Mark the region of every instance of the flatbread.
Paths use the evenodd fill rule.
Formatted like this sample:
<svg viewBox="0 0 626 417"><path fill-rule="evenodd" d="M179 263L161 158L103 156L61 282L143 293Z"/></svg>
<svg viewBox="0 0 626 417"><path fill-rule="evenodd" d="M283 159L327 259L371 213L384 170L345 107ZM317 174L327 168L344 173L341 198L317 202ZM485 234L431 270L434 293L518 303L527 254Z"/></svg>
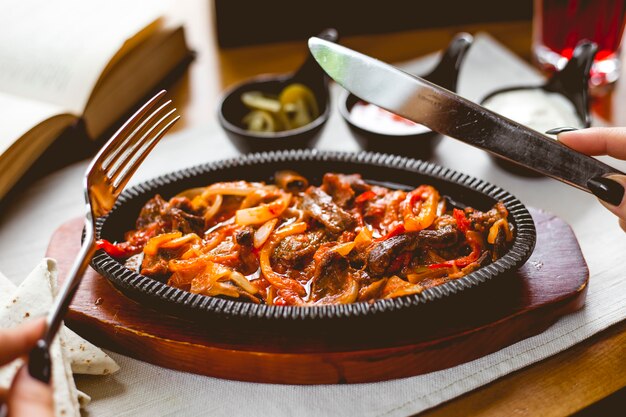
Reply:
<svg viewBox="0 0 626 417"><path fill-rule="evenodd" d="M62 345L65 350L64 355L70 361L72 372L76 374L105 375L117 372L120 368L112 358L96 346L84 339L67 327L63 326L64 336L61 340ZM10 280L0 273L0 306L4 306L8 301L16 287ZM50 283L55 297L57 290L56 278L55 281Z"/></svg>
<svg viewBox="0 0 626 417"><path fill-rule="evenodd" d="M91 402L91 397L85 393L79 390L78 391L78 401L81 408L83 408Z"/></svg>
<svg viewBox="0 0 626 417"><path fill-rule="evenodd" d="M51 259L44 259L31 273L15 291L6 304L0 306L0 328L10 328L37 317L44 315L51 307L53 299L51 282L56 279L57 270L55 261ZM71 372L69 364L64 358L60 340L64 335L61 331L50 346L50 353L52 361L52 383L54 391L55 416L60 417L80 417L80 409L78 401L78 393ZM17 371L23 364L23 360L19 359L0 369L0 387L8 389Z"/></svg>
<svg viewBox="0 0 626 417"><path fill-rule="evenodd" d="M55 416L60 417L73 416L80 417L80 412L79 395L71 370L69 362L65 357L63 349L60 342L62 335L58 335L51 349L51 355L53 362L53 376L54 390L53 395L55 406ZM55 379L55 372L58 375Z"/></svg>
<svg viewBox="0 0 626 417"><path fill-rule="evenodd" d="M71 365L71 369L74 374L103 375L107 375L117 372L120 368L112 358L96 346L84 339L67 327L62 328L65 336L62 341L65 353Z"/></svg>

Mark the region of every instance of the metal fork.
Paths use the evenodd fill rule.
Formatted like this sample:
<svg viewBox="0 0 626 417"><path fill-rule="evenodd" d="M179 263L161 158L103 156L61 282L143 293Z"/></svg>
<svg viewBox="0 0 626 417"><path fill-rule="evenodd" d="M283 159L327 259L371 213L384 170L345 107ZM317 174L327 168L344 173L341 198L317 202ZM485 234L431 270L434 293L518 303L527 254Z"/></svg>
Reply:
<svg viewBox="0 0 626 417"><path fill-rule="evenodd" d="M162 137L180 117L171 104L171 100L163 101L166 91L162 90L131 116L103 147L89 165L84 178L85 208L85 237L80 251L47 317L45 333L30 353L28 367L30 375L44 382L49 382L51 375L51 365L49 349L80 283L83 274L97 248L95 242L95 220L110 211L122 190L140 165Z"/></svg>

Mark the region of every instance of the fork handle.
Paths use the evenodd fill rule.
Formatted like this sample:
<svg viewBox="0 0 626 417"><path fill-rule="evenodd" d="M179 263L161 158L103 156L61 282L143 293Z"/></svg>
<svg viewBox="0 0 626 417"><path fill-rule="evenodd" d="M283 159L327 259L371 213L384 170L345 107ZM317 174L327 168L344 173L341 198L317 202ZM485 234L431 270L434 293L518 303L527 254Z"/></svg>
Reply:
<svg viewBox="0 0 626 417"><path fill-rule="evenodd" d="M30 376L42 382L47 384L50 382L52 370L51 359L49 351L49 347L43 339L40 339L34 348L30 351L28 361L28 371Z"/></svg>
<svg viewBox="0 0 626 417"><path fill-rule="evenodd" d="M85 222L85 235L82 246L55 300L47 317L47 326L43 338L48 346L51 346L53 340L60 326L64 316L67 311L77 289L82 279L83 274L97 248L95 244L93 226L89 217Z"/></svg>
<svg viewBox="0 0 626 417"><path fill-rule="evenodd" d="M42 337L31 351L29 355L28 371L32 377L46 383L50 380L51 372L51 363L49 349L55 336L57 333L64 317L80 283L83 274L96 250L94 239L93 227L90 216L87 216L85 224L85 237L79 253L74 262L71 269L64 282L59 294L54 301L53 305L47 316L46 329Z"/></svg>

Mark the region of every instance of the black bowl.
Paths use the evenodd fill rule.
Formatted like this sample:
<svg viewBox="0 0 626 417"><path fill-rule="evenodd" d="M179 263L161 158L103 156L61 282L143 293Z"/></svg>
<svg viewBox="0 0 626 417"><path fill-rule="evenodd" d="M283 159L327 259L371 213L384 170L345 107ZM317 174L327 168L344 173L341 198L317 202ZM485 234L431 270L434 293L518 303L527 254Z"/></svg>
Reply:
<svg viewBox="0 0 626 417"><path fill-rule="evenodd" d="M432 154L434 149L441 139L441 135L426 128L424 132L417 133L399 134L384 133L368 129L354 122L351 113L352 109L361 99L350 93L344 90L339 99L338 109L341 115L349 127L355 138L362 148L369 151L395 154L422 158L427 160Z"/></svg>
<svg viewBox="0 0 626 417"><path fill-rule="evenodd" d="M366 180L394 188L411 189L422 183L433 184L457 206L470 205L481 210L488 210L496 201L502 201L508 209L516 233L509 251L498 260L466 276L426 290L420 294L368 303L303 307L288 307L260 305L194 294L172 287L130 270L104 252L98 251L92 261L92 266L126 295L144 305L160 311L206 325L214 339L232 337L232 328L241 329L248 342L255 340L262 344L279 341L282 346L288 346L292 336L301 344L302 338L312 338L314 342L336 347L344 342L352 347L361 342L370 346L380 343L401 343L401 339L416 337L417 333L398 332L396 328L420 317L420 325L436 324L427 317L429 306L450 299L456 304L453 295L461 292L470 296L468 308L484 308L485 303L473 298L472 291L484 289L488 282L500 282L495 277L502 277L522 265L529 257L534 247L536 235L533 220L524 205L512 195L498 187L477 179L431 163L396 156L363 152L359 153L327 152L311 150L294 150L254 154L207 164L162 176L124 191L108 216L98 219L96 236L112 241L122 239L125 231L134 228L134 221L145 202L157 193L168 199L184 189L202 186L215 182L241 179L253 181L268 181L277 170L294 169L311 179L312 183L320 183L325 172L361 173Z"/></svg>
<svg viewBox="0 0 626 417"><path fill-rule="evenodd" d="M589 92L589 80L590 72L597 49L597 44L584 40L578 43L571 58L563 69L554 73L543 85L528 85L507 87L491 92L480 101L481 106L496 95L523 90L541 90L546 92L560 95L572 104L579 122L579 126L570 126L568 127L585 128L590 127L591 123ZM490 154L497 164L503 168L517 175L528 177L538 177L543 175L499 157ZM552 126L555 128L563 126Z"/></svg>
<svg viewBox="0 0 626 417"><path fill-rule="evenodd" d="M243 103L241 99L242 94L249 91L258 91L270 94L278 94L290 81L293 74L284 74L282 75L264 75L253 78L238 84L225 91L220 101L218 112L218 120L229 138L238 150L244 153L272 150L313 147L330 115L330 97L327 84L322 88L310 87L317 100L320 115L310 123L299 128L276 132L249 132L241 121L250 111Z"/></svg>
<svg viewBox="0 0 626 417"><path fill-rule="evenodd" d="M339 99L339 111L363 149L371 151L398 154L426 159L431 156L434 149L441 139L441 135L426 128L422 131L406 133L384 133L366 128L353 120L351 113L355 104L362 100L345 90ZM455 36L444 52L438 63L432 71L421 77L456 93L458 76L464 58L473 41L473 37L466 33L460 33Z"/></svg>

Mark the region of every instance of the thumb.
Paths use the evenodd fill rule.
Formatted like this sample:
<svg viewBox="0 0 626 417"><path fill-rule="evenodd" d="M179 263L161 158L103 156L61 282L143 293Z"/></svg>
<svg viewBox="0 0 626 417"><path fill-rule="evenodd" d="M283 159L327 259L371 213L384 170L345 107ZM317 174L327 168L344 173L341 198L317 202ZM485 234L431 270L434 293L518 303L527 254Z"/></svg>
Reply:
<svg viewBox="0 0 626 417"><path fill-rule="evenodd" d="M614 174L606 177L600 177L592 179L588 183L589 188L593 193L607 209L620 218L620 224L626 232L626 198L624 198L624 191L626 188L626 176Z"/></svg>
<svg viewBox="0 0 626 417"><path fill-rule="evenodd" d="M9 393L7 402L9 413L9 417L29 416L48 417L54 417L54 408L52 387L33 378L28 373L27 366L23 366L19 371L15 377Z"/></svg>

